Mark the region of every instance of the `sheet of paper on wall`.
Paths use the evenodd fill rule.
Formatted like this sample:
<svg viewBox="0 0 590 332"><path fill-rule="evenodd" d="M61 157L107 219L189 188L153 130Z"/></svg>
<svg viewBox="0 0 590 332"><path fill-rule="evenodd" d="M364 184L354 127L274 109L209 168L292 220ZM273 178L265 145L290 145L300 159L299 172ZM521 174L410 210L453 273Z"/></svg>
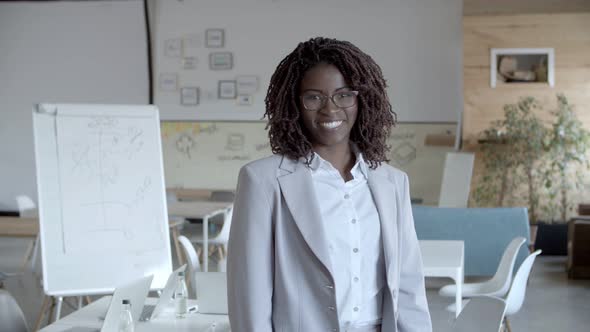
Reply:
<svg viewBox="0 0 590 332"><path fill-rule="evenodd" d="M182 40L180 39L169 39L165 41L165 47L164 54L169 57L181 57L182 55Z"/></svg>
<svg viewBox="0 0 590 332"><path fill-rule="evenodd" d="M182 41L183 45L183 55L186 57L195 57L200 55L199 53L203 46L203 34L196 33L192 34L186 36Z"/></svg>
<svg viewBox="0 0 590 332"><path fill-rule="evenodd" d="M197 69L198 58L195 56L191 56L189 57L185 57L182 62L183 64L183 69L188 70L193 70Z"/></svg>
<svg viewBox="0 0 590 332"><path fill-rule="evenodd" d="M161 73L159 77L159 86L160 90L165 91L176 91L178 87L178 75L175 73Z"/></svg>
<svg viewBox="0 0 590 332"><path fill-rule="evenodd" d="M258 77L254 75L241 75L236 78L237 82L237 93L241 95L251 95L258 91Z"/></svg>
<svg viewBox="0 0 590 332"><path fill-rule="evenodd" d="M199 89L196 87L185 87L181 89L181 104L184 105L198 105L199 103Z"/></svg>

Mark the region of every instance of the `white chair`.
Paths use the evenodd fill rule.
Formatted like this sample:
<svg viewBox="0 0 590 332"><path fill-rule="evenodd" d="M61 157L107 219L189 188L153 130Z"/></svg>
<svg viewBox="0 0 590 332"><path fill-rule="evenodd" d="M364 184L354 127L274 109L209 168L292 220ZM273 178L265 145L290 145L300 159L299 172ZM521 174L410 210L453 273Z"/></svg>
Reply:
<svg viewBox="0 0 590 332"><path fill-rule="evenodd" d="M506 309L504 321L506 329L510 332L511 330L508 318L518 312L522 306L524 302L526 292L527 282L534 262L536 258L541 252L541 250L537 250L528 256L519 268L515 276L507 296L505 300L506 304Z"/></svg>
<svg viewBox="0 0 590 332"><path fill-rule="evenodd" d="M447 152L446 156L439 199L439 207L449 207L466 208L468 200L474 161L474 153Z"/></svg>
<svg viewBox="0 0 590 332"><path fill-rule="evenodd" d="M229 236L231 225L231 221L233 213L233 205L224 212L224 220L220 230L218 234L209 237L208 241L208 245L216 247L216 251L209 250L209 255L210 255L217 251L218 257L218 266L220 272L225 272L227 249L227 244L229 240ZM198 234L190 238L191 242L196 243L202 246L203 244L203 238L202 234Z"/></svg>
<svg viewBox="0 0 590 332"><path fill-rule="evenodd" d="M180 235L178 239L181 245L188 264L188 271L190 276L188 279L189 285L192 289L194 294L196 294L195 272L200 272L201 270L200 262L196 251L194 247L190 241L187 237Z"/></svg>
<svg viewBox="0 0 590 332"><path fill-rule="evenodd" d="M492 278L486 281L477 283L463 283L462 296L467 298L477 296L485 295L499 297L504 297L510 288L515 263L519 250L526 241L525 237L516 237L507 246L503 254L496 272ZM452 284L442 287L439 291L439 295L447 297L455 297L456 289L456 285ZM453 312L456 308L452 306L450 308Z"/></svg>
<svg viewBox="0 0 590 332"><path fill-rule="evenodd" d="M25 195L20 195L16 197L17 205L19 212L19 216L22 218L33 218L38 217L36 205L31 198ZM35 267L37 259L38 251L40 250L39 245L39 241L40 235L38 234L36 238L29 245L22 263L22 270L30 259L31 263L31 270L35 272Z"/></svg>
<svg viewBox="0 0 590 332"><path fill-rule="evenodd" d="M23 313L17 302L15 300L7 291L0 289L0 331L23 332L28 332L29 330Z"/></svg>
<svg viewBox="0 0 590 332"><path fill-rule="evenodd" d="M497 332L501 329L504 317L505 316L506 304L504 300L498 298L487 296L480 296L470 299L458 317L453 323L449 331L458 332L471 332L475 331L482 332Z"/></svg>

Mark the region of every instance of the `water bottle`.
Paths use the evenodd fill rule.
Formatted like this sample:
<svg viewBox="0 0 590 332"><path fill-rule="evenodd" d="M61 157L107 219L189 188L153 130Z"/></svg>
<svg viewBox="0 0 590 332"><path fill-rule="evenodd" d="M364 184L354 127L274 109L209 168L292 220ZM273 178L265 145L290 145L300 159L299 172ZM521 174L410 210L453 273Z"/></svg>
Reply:
<svg viewBox="0 0 590 332"><path fill-rule="evenodd" d="M187 305L187 301L188 295L187 288L185 280L185 275L184 271L178 272L178 280L176 288L174 292L175 313L177 318L183 318L186 316L188 308Z"/></svg>
<svg viewBox="0 0 590 332"><path fill-rule="evenodd" d="M119 323L119 327L118 331L121 332L134 332L134 324L131 312L131 305L130 300L126 299L122 300L123 308L120 315Z"/></svg>

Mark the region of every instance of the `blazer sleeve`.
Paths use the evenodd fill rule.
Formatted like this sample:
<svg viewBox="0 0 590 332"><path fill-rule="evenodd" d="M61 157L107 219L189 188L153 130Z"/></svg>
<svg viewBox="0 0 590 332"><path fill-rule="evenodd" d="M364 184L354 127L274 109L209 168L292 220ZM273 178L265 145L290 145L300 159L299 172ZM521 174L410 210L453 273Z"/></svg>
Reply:
<svg viewBox="0 0 590 332"><path fill-rule="evenodd" d="M273 269L274 256L273 239L273 225L271 215L271 207L264 187L253 171L246 166L240 170L229 239L227 265L227 281L229 316L232 332L273 332L272 323Z"/></svg>
<svg viewBox="0 0 590 332"><path fill-rule="evenodd" d="M431 332L432 328L431 319L426 296L422 260L420 249L415 229L411 206L408 177L404 173L403 182L403 190L400 209L402 209L402 219L399 224L400 232L401 250L399 295L398 300L398 312L397 327L399 332Z"/></svg>

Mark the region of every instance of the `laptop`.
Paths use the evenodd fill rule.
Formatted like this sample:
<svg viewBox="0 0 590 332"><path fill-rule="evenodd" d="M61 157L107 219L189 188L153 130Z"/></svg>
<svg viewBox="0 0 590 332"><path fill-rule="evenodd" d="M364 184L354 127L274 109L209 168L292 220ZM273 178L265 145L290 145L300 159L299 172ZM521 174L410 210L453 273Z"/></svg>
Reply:
<svg viewBox="0 0 590 332"><path fill-rule="evenodd" d="M153 277L153 275L145 277L143 277L135 281L116 288L109 305L101 328L79 327L73 327L64 331L65 332L110 332L118 330L120 316L123 306L122 301L127 298L131 303L131 314L134 322L137 322L146 299L148 295Z"/></svg>
<svg viewBox="0 0 590 332"><path fill-rule="evenodd" d="M196 293L198 302L198 312L204 314L228 314L227 293L227 280L225 272L195 272Z"/></svg>
<svg viewBox="0 0 590 332"><path fill-rule="evenodd" d="M187 265L185 264L170 274L165 286L161 293L160 297L155 305L144 305L142 311L140 315L139 321L148 321L157 317L165 308L171 304L174 291L176 289L178 282L178 273L185 271Z"/></svg>

